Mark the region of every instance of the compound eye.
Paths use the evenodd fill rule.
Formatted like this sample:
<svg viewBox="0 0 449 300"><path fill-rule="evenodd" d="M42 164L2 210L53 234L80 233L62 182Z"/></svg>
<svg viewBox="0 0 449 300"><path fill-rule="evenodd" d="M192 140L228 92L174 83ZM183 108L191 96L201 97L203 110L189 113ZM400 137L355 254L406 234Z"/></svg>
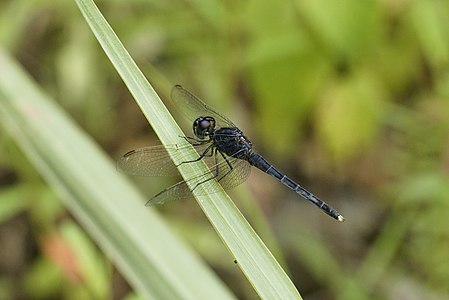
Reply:
<svg viewBox="0 0 449 300"><path fill-rule="evenodd" d="M210 123L208 120L201 120L200 124L201 128L205 129L209 128L211 124Z"/></svg>
<svg viewBox="0 0 449 300"><path fill-rule="evenodd" d="M196 137L200 139L205 139L207 135L208 136L212 134L213 134L215 126L215 120L211 117L198 117L193 124L193 131Z"/></svg>

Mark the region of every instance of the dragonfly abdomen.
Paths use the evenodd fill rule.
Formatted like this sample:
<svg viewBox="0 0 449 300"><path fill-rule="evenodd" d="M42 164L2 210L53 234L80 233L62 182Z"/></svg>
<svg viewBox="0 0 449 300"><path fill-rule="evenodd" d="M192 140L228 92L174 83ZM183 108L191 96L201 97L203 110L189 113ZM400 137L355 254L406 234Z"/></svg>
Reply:
<svg viewBox="0 0 449 300"><path fill-rule="evenodd" d="M331 207L326 203L308 191L300 185L282 173L278 170L261 156L255 152L251 152L248 158L249 163L266 173L274 177L286 186L293 190L302 197L317 206L327 214L336 219L340 221L345 221L342 215L337 211Z"/></svg>

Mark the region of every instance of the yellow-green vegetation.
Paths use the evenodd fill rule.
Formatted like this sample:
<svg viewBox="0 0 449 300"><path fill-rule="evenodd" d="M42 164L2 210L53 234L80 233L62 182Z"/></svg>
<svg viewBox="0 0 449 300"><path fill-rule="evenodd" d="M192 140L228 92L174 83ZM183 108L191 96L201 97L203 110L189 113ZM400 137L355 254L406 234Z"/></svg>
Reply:
<svg viewBox="0 0 449 300"><path fill-rule="evenodd" d="M3 0L0 9L0 299L24 298L105 299L215 299L296 298L298 290L305 299L447 299L449 295L449 227L446 220L449 216L449 9L448 1L205 1L100 1L96 3L122 44L89 8L90 1ZM133 178L133 183L117 172L113 162L131 148L175 141L178 129L159 100L159 96L187 135L192 128L170 104L168 90L178 82L230 117L251 139L257 150L282 170L340 211L347 218L345 223L336 222L257 169L245 185L230 192L231 198L258 234L260 241L224 193L149 209L144 201L179 178ZM124 46L157 93L142 78L120 44Z"/></svg>

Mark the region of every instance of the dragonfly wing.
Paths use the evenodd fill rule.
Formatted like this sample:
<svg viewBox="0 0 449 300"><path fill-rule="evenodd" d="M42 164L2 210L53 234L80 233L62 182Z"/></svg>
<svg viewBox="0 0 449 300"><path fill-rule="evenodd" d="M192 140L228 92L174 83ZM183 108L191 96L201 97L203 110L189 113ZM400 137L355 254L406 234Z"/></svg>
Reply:
<svg viewBox="0 0 449 300"><path fill-rule="evenodd" d="M189 144L181 144L179 145L174 145L166 146L160 145L141 148L130 151L121 157L117 162L117 169L126 174L138 176L170 176L179 175L177 168L168 152L169 150L177 161L187 161L196 159L199 156L193 157L186 157L185 151L181 151L186 147L189 147ZM198 153L202 153L207 149L208 144L194 146Z"/></svg>
<svg viewBox="0 0 449 300"><path fill-rule="evenodd" d="M220 163L218 167L219 169L220 176L216 177L218 181L223 188L223 189L228 190L232 189L246 181L250 174L251 170L251 166L248 161L243 160L231 157L226 157L226 158L232 166L232 171L226 161Z"/></svg>
<svg viewBox="0 0 449 300"><path fill-rule="evenodd" d="M196 186L213 178L213 176L209 171L208 173L188 179L187 181L182 181L175 184L165 189L157 194L149 200L146 204L146 206L156 205L163 204L170 201L177 200L182 200L194 197L189 186L189 183L193 188ZM210 187L209 189L204 189L204 192L199 194L201 195L213 193L218 192Z"/></svg>
<svg viewBox="0 0 449 300"><path fill-rule="evenodd" d="M235 127L235 125L227 118L205 103L197 97L179 85L176 85L172 88L171 97L177 108L182 112L189 122L192 122L201 116L210 116L214 118L219 126L220 127Z"/></svg>
<svg viewBox="0 0 449 300"><path fill-rule="evenodd" d="M147 206L164 204L165 203L174 200L180 200L190 198L192 197L192 194L186 182L187 181L181 181L176 184L171 186L172 187L167 188L160 192L149 200L145 205Z"/></svg>
<svg viewBox="0 0 449 300"><path fill-rule="evenodd" d="M186 181L182 181L162 191L149 200L146 205L155 205L162 204L174 200L180 200L194 197L193 196L189 185L194 188L210 180L217 180L226 191L239 185L247 179L251 170L251 166L247 161L225 156L227 161L219 153L216 159L209 159L205 162L208 164L209 171L202 175L191 178ZM198 191L199 195L204 195L216 193L219 191L218 190L207 185L203 185L202 188ZM212 161L218 162L212 165ZM231 164L232 168L228 165Z"/></svg>

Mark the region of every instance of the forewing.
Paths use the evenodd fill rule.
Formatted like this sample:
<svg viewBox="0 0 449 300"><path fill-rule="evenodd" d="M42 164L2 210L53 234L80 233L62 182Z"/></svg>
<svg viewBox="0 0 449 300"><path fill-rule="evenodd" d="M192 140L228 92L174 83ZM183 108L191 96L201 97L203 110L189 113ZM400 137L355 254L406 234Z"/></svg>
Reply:
<svg viewBox="0 0 449 300"><path fill-rule="evenodd" d="M197 97L179 85L176 85L172 88L171 97L177 108L182 112L189 122L193 123L198 117L203 116L201 117L209 116L213 117L217 123L219 127L235 127L235 125L227 118L205 103Z"/></svg>
<svg viewBox="0 0 449 300"><path fill-rule="evenodd" d="M185 151L181 151L189 144L182 144L180 145L176 145L166 146L160 145L141 148L130 151L127 153L117 161L117 169L126 174L138 176L170 176L179 175L177 168L167 151L168 148L177 161L186 161L193 160L199 157L199 155L195 157L185 157ZM195 146L196 151L200 154L204 152L209 145L207 144ZM203 158L207 161L210 157Z"/></svg>

